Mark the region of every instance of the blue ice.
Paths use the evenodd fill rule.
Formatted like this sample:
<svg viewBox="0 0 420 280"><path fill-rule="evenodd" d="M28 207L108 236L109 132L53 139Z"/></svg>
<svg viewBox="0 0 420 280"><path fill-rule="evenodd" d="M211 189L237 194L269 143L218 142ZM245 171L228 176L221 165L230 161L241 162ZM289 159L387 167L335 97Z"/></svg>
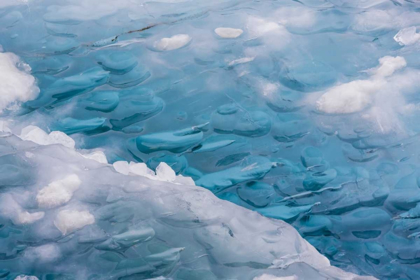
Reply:
<svg viewBox="0 0 420 280"><path fill-rule="evenodd" d="M420 2L404 0L302 0L298 1L180 0L119 1L103 0L0 0L0 279L287 279L359 279L357 275L381 279L420 279L420 148L419 144L420 22Z"/></svg>

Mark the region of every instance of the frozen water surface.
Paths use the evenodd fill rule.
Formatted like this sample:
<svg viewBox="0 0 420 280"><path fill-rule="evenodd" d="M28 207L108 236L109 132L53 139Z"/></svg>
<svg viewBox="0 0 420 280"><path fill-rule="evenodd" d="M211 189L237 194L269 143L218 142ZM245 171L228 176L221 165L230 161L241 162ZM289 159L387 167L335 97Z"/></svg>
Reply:
<svg viewBox="0 0 420 280"><path fill-rule="evenodd" d="M420 116L420 2L404 0L302 0L298 1L206 0L0 0L0 279L283 279L420 279L420 126L418 120Z"/></svg>

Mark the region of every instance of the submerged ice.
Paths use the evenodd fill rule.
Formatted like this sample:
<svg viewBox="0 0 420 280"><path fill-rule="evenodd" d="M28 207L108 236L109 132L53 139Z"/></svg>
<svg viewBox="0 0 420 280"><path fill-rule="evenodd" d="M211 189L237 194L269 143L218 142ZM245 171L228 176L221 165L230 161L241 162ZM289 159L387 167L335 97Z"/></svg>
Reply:
<svg viewBox="0 0 420 280"><path fill-rule="evenodd" d="M0 189L0 279L362 279L364 274L381 279L419 279L420 218L419 171L419 85L420 77L419 42L420 6L416 1L388 0L215 1L189 0L135 1L28 0L0 2Z"/></svg>

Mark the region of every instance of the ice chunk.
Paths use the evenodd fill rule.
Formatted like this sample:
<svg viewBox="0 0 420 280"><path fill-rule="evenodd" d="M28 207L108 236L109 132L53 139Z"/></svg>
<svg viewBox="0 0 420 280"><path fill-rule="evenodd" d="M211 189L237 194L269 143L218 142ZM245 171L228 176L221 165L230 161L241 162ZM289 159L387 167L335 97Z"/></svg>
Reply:
<svg viewBox="0 0 420 280"><path fill-rule="evenodd" d="M48 140L49 144L60 144L66 147L70 148L74 148L75 146L75 141L70 137L64 133L60 131L52 131L48 136Z"/></svg>
<svg viewBox="0 0 420 280"><path fill-rule="evenodd" d="M107 164L108 162L106 155L101 151L94 151L94 152L86 154L82 154L82 156L88 159L91 159L100 163L102 163Z"/></svg>
<svg viewBox="0 0 420 280"><path fill-rule="evenodd" d="M394 40L400 44L402 46L406 46L415 44L416 42L420 40L420 33L416 33L416 31L417 31L415 26L410 27L406 28L400 30L394 37Z"/></svg>
<svg viewBox="0 0 420 280"><path fill-rule="evenodd" d="M70 201L72 197L74 192L80 187L81 181L76 174L72 174L60 180L52 182L46 187L45 187L39 191L36 197L39 207L44 208L54 208L65 204Z"/></svg>
<svg viewBox="0 0 420 280"><path fill-rule="evenodd" d="M230 39L239 37L241 34L242 36L243 30L241 29L230 28L224 27L220 27L215 29L215 33L222 38L228 38Z"/></svg>
<svg viewBox="0 0 420 280"><path fill-rule="evenodd" d="M191 177L187 177L180 175L178 175L175 180L174 183L181 185L186 185L195 186L195 182L194 181Z"/></svg>
<svg viewBox="0 0 420 280"><path fill-rule="evenodd" d="M163 181L174 182L176 179L176 175L173 169L168 165L164 162L161 162L156 169L156 174L159 179Z"/></svg>
<svg viewBox="0 0 420 280"><path fill-rule="evenodd" d="M113 165L114 169L119 173L126 175L128 175L130 171L129 163L125 161L116 161L118 162L114 162Z"/></svg>
<svg viewBox="0 0 420 280"><path fill-rule="evenodd" d="M31 141L40 145L47 145L60 144L66 147L71 148L75 148L75 141L64 133L60 131L54 131L48 134L44 131L38 127L30 125L22 129L20 137L22 140Z"/></svg>
<svg viewBox="0 0 420 280"><path fill-rule="evenodd" d="M145 163L140 163L130 162L129 167L129 172L133 174L146 177L150 179L156 179L155 173L153 170L149 169Z"/></svg>
<svg viewBox="0 0 420 280"><path fill-rule="evenodd" d="M0 91L0 113L6 109L17 109L16 105L23 102L34 99L38 96L39 90L36 84L35 78L29 74L31 68L20 60L19 57L12 53L2 53L0 49L0 73L1 71L0 82L1 86Z"/></svg>
<svg viewBox="0 0 420 280"><path fill-rule="evenodd" d="M181 182L186 182L190 183L191 178L181 177L183 178L178 178L175 172L168 164L164 162L160 162L156 169L156 175L153 170L149 169L145 163L138 163L132 162L128 163L123 161L118 162L114 163L114 168L120 173L127 175L129 174L133 174L145 177L150 179L155 180L170 182L175 182L179 180Z"/></svg>
<svg viewBox="0 0 420 280"><path fill-rule="evenodd" d="M164 162L168 164L177 174L180 174L184 172L188 167L188 162L186 157L185 156L175 155L171 155L162 153L155 156L151 158L147 161L147 166L152 169L156 170L157 166L162 162Z"/></svg>
<svg viewBox="0 0 420 280"><path fill-rule="evenodd" d="M95 219L93 215L89 213L89 211L66 210L61 210L57 215L54 221L55 226L60 230L63 235L69 234L86 226L95 223Z"/></svg>
<svg viewBox="0 0 420 280"><path fill-rule="evenodd" d="M179 34L168 38L163 38L158 41L157 40L154 44L154 48L155 48L160 51L169 51L178 49L183 47L187 45L192 39L189 35L185 34Z"/></svg>
<svg viewBox="0 0 420 280"><path fill-rule="evenodd" d="M22 140L29 141L42 145L47 145L50 143L48 138L48 134L44 131L38 127L34 126L28 126L24 128L23 128L21 132L20 137Z"/></svg>

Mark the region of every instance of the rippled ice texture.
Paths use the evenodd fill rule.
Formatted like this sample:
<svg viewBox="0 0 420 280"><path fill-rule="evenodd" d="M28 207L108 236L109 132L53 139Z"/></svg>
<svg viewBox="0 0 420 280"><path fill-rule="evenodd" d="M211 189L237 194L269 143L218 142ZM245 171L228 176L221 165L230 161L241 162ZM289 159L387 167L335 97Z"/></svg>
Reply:
<svg viewBox="0 0 420 280"><path fill-rule="evenodd" d="M56 279L61 276L41 276L50 273L80 274L78 279L171 277L175 279L200 279L237 278L275 279L271 275L288 276L280 279L311 279L344 272L326 267L329 263L279 219L293 225L306 240L335 265L346 271L386 279L420 279L420 188L419 160L420 2L404 0L307 0L295 1L175 0L171 1L101 0L2 0L0 4L0 107L9 134L20 136L8 136L2 145L0 178L4 224L1 235L4 274L14 278L21 273ZM189 177L219 198L243 206L239 208L215 198L206 191L191 185ZM114 164L96 166L89 159Z"/></svg>
<svg viewBox="0 0 420 280"><path fill-rule="evenodd" d="M111 165L89 159L78 151L60 144L39 145L31 141L23 141L6 129L2 129L1 146L1 178L2 192L0 196L1 233L0 246L1 279L157 279L237 279L301 279L364 279L330 266L329 261L299 235L297 231L283 221L264 218L259 214L219 199L207 190L200 188L180 177L171 178L169 174L172 169L163 163L149 178L137 174L134 162L126 175L118 164Z"/></svg>

